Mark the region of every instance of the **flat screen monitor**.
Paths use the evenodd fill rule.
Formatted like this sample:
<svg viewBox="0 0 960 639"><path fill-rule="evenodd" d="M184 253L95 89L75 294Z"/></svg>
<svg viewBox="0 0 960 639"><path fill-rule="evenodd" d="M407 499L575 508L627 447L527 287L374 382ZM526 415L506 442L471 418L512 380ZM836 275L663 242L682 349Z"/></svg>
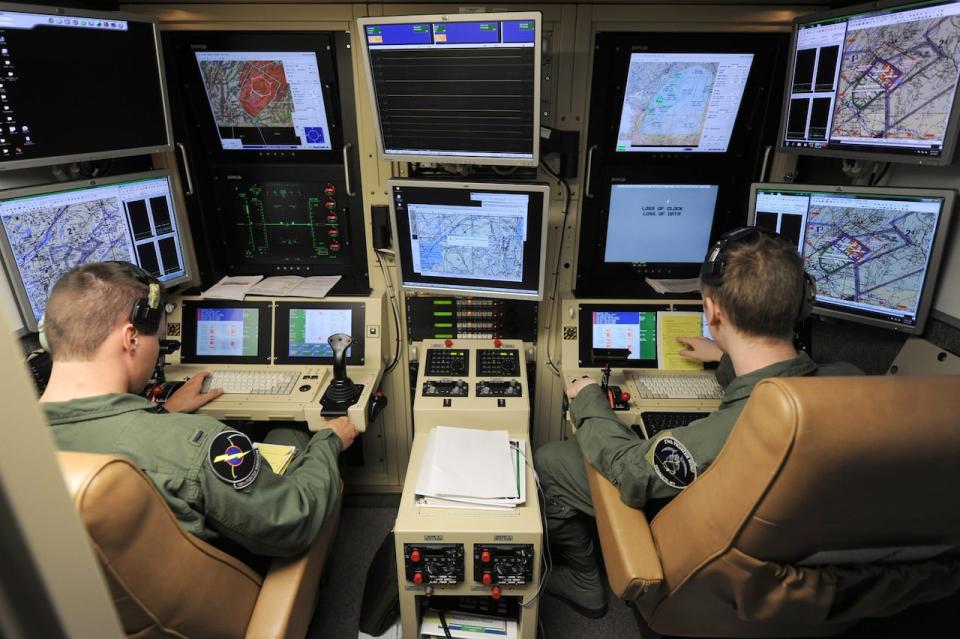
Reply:
<svg viewBox="0 0 960 639"><path fill-rule="evenodd" d="M363 303L325 302L278 302L276 307L275 340L275 363L280 364L332 364L333 352L327 340L332 334L343 333L351 336L354 340L346 353L347 364L362 365L364 361L364 345L365 307Z"/></svg>
<svg viewBox="0 0 960 639"><path fill-rule="evenodd" d="M387 160L537 166L539 154L541 15L536 12L362 18L358 20L381 156Z"/></svg>
<svg viewBox="0 0 960 639"><path fill-rule="evenodd" d="M157 26L154 18L117 13L103 13L25 5L0 4L0 170L157 152L171 149L171 137Z"/></svg>
<svg viewBox="0 0 960 639"><path fill-rule="evenodd" d="M943 165L951 162L958 132L957 85L960 74L960 0L937 0L930 2L875 3L799 17L794 24L793 44L781 121L780 145L783 150L830 156Z"/></svg>
<svg viewBox="0 0 960 639"><path fill-rule="evenodd" d="M232 51L196 50L194 54L221 146L224 151L244 150L327 151L332 149L331 129L328 122L323 86L316 53L312 51Z"/></svg>
<svg viewBox="0 0 960 639"><path fill-rule="evenodd" d="M626 366L630 368L659 368L660 362L658 351L658 321L673 312L700 313L701 335L710 336L701 305L640 304L622 303L585 304L579 305L578 324L579 343L578 352L580 368L602 367L604 362L596 361L593 354L594 349L627 349L629 353Z"/></svg>
<svg viewBox="0 0 960 639"><path fill-rule="evenodd" d="M270 302L253 302L206 300L184 300L182 310L181 345L181 362L187 363L240 364L269 364L272 333L272 310Z"/></svg>
<svg viewBox="0 0 960 639"><path fill-rule="evenodd" d="M718 185L702 184L614 184L611 188L610 203L604 257L605 263L664 264L685 264L702 263L708 248L718 193Z"/></svg>
<svg viewBox="0 0 960 639"><path fill-rule="evenodd" d="M99 180L49 185L6 191L0 194L0 252L26 324L33 331L44 311L50 290L62 274L77 266L93 262L118 260L136 263L168 286L190 281L194 266L184 218L174 206L170 174L164 170Z"/></svg>
<svg viewBox="0 0 960 639"><path fill-rule="evenodd" d="M402 287L407 289L441 293L538 300L542 299L546 250L546 221L550 187L542 184L498 184L389 180L392 216L399 256Z"/></svg>
<svg viewBox="0 0 960 639"><path fill-rule="evenodd" d="M934 293L955 197L953 190L939 190L768 184L754 184L751 188L751 201L748 222L777 231L796 243L807 270L816 280L816 312L822 315L844 318L910 333L922 333Z"/></svg>
<svg viewBox="0 0 960 639"><path fill-rule="evenodd" d="M616 152L725 153L728 148L754 57L753 53L655 53L633 52L630 57L616 146Z"/></svg>

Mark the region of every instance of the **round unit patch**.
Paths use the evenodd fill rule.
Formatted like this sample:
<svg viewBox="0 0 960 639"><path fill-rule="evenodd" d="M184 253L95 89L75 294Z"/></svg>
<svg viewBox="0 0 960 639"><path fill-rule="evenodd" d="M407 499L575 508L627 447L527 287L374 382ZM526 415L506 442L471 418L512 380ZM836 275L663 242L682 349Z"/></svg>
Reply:
<svg viewBox="0 0 960 639"><path fill-rule="evenodd" d="M691 453L678 441L671 437L664 437L655 443L653 455L653 465L656 473L663 482L676 489L683 489L694 481L697 475L697 465Z"/></svg>
<svg viewBox="0 0 960 639"><path fill-rule="evenodd" d="M259 452L248 437L239 431L223 431L213 437L208 452L208 460L215 475L222 480L232 485L235 489L240 490L252 484L257 477L260 469L261 459Z"/></svg>

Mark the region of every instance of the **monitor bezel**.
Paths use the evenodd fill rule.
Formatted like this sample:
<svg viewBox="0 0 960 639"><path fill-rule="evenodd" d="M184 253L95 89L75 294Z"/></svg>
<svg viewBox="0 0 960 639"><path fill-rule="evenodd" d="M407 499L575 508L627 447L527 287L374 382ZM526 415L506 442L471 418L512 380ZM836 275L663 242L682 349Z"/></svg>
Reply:
<svg viewBox="0 0 960 639"><path fill-rule="evenodd" d="M603 364L594 362L592 354L593 328L592 313L598 311L653 312L669 312L673 309L670 303L631 303L626 301L622 303L587 303L578 305L578 368L603 368ZM634 369L659 369L659 358L656 352L653 360L645 360L629 361L625 368ZM655 334L654 339L656 343L657 336Z"/></svg>
<svg viewBox="0 0 960 639"><path fill-rule="evenodd" d="M181 345L180 362L186 364L270 364L272 360L273 316L273 303L268 301L263 302L203 299L183 300L181 310ZM194 311L198 308L253 308L258 310L258 356L222 356L196 355L197 336L197 322Z"/></svg>
<svg viewBox="0 0 960 639"><path fill-rule="evenodd" d="M543 301L545 276L550 197L550 185L539 183L516 183L449 182L405 179L388 179L386 183L390 201L390 215L397 255L396 263L401 287L405 290L442 295L467 295L477 297L539 301ZM410 188L513 191L540 193L542 197L542 212L541 235L539 243L539 269L537 283L537 290L535 294L505 291L487 291L466 287L433 287L406 283L400 254L403 239L399 237L395 201L392 194L395 186Z"/></svg>
<svg viewBox="0 0 960 639"><path fill-rule="evenodd" d="M333 365L333 357L298 357L289 355L289 333L290 311L294 309L304 309L308 310L319 309L342 310L346 309L351 311L351 335L353 339L349 356L345 359L348 365L363 366L365 361L365 346L364 333L366 304L359 302L338 302L290 301L286 300L275 302L274 329L274 364L308 365Z"/></svg>
<svg viewBox="0 0 960 639"><path fill-rule="evenodd" d="M156 56L157 70L159 76L166 143L161 145L102 151L16 160L0 162L0 171L55 165L65 163L127 157L157 153L172 152L174 144L170 105L158 17L124 12L109 12L80 9L2 2L0 6L0 12L13 12L43 14L55 16L69 15L88 18L147 23L151 25Z"/></svg>
<svg viewBox="0 0 960 639"><path fill-rule="evenodd" d="M936 291L949 233L957 191L950 189L926 189L891 187L873 187L778 183L752 183L750 189L748 204L747 226L755 225L757 194L759 190L818 192L830 194L920 197L943 198L944 202L937 224L925 277L913 325L906 324L871 316L868 312L853 312L822 306L821 302L816 302L813 310L815 314L889 329L908 334L922 334L926 324Z"/></svg>
<svg viewBox="0 0 960 639"><path fill-rule="evenodd" d="M828 157L934 166L946 166L952 164L960 125L960 78L955 92L950 116L944 134L944 142L941 155L935 157L891 152L880 149L876 151L835 149L816 149L786 146L786 130L793 78L793 71L796 60L799 25L814 22L819 22L847 16L855 16L900 6L951 4L956 3L949 0L941 2L937 0L916 2L912 3L906 0L885 0L878 2L865 3L832 10L802 15L794 19L791 34L780 119L777 135L777 152L818 157ZM840 54L842 60L843 50Z"/></svg>
<svg viewBox="0 0 960 639"><path fill-rule="evenodd" d="M50 194L74 190L101 187L120 183L159 178L166 178L170 188L171 205L178 229L185 272L182 276L163 282L162 286L167 289L183 284L197 282L196 276L198 270L192 237L185 210L179 204L177 182L171 170L164 169L81 181L47 184L0 191L0 202L25 197ZM5 231L0 230L0 259L3 263L3 269L8 281L25 327L32 332L38 332L38 322L33 316L33 311Z"/></svg>
<svg viewBox="0 0 960 639"><path fill-rule="evenodd" d="M535 167L540 163L540 124L542 31L543 25L542 12L504 12L412 15L357 18L357 40L361 43L360 52L363 63L367 93L373 117L373 124L379 159L385 161L401 161L406 162ZM532 158L505 158L465 155L456 153L432 155L386 153L381 125L376 91L373 83L368 45L365 35L365 26L383 24L403 24L413 22L462 22L531 20L535 20L534 57L534 77Z"/></svg>

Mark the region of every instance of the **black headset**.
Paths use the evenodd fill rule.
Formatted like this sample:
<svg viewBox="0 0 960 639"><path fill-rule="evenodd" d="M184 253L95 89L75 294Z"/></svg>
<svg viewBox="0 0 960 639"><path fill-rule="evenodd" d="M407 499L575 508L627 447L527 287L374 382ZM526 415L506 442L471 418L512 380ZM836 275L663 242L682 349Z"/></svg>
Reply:
<svg viewBox="0 0 960 639"><path fill-rule="evenodd" d="M718 287L722 285L724 272L726 267L726 251L731 244L754 241L763 235L774 238L782 238L779 234L766 228L754 226L746 226L734 229L723 234L708 251L700 272L701 281L710 286ZM804 288L798 314L797 322L803 321L812 313L816 298L815 280L809 273L803 270Z"/></svg>
<svg viewBox="0 0 960 639"><path fill-rule="evenodd" d="M161 305L161 286L159 281L147 271L133 263L121 261L112 261L111 263L117 264L126 268L131 276L148 287L148 296L139 298L134 304L130 314L130 321L139 332L149 335L155 334L159 330L163 312Z"/></svg>

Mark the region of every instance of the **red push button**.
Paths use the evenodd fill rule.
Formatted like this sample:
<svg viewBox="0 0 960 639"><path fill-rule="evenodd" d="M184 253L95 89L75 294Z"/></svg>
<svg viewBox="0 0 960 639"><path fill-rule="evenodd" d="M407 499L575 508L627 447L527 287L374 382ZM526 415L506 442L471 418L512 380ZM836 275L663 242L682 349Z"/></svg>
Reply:
<svg viewBox="0 0 960 639"><path fill-rule="evenodd" d="M631 396L629 392L622 392L621 394L621 398L623 402L627 402L630 400Z"/></svg>
<svg viewBox="0 0 960 639"><path fill-rule="evenodd" d="M498 586L494 586L491 590L491 597L495 600L499 600L501 597L501 590Z"/></svg>
<svg viewBox="0 0 960 639"><path fill-rule="evenodd" d="M450 339L446 339L444 342L445 346L448 347L448 348L453 346L453 341Z"/></svg>
<svg viewBox="0 0 960 639"><path fill-rule="evenodd" d="M421 558L421 554L419 550L415 549L411 551L410 556L410 560L413 562L419 562Z"/></svg>
<svg viewBox="0 0 960 639"><path fill-rule="evenodd" d="M424 579L422 573L418 571L414 573L413 578L413 582L418 585L422 584Z"/></svg>
<svg viewBox="0 0 960 639"><path fill-rule="evenodd" d="M494 342L494 347L496 348L500 348L502 344L502 340L498 339L495 339Z"/></svg>
<svg viewBox="0 0 960 639"><path fill-rule="evenodd" d="M491 555L489 551L487 550L483 550L481 556L481 561L484 563L489 563L491 560Z"/></svg>
<svg viewBox="0 0 960 639"><path fill-rule="evenodd" d="M492 584L492 574L487 572L482 575L482 582L484 585L488 585Z"/></svg>

